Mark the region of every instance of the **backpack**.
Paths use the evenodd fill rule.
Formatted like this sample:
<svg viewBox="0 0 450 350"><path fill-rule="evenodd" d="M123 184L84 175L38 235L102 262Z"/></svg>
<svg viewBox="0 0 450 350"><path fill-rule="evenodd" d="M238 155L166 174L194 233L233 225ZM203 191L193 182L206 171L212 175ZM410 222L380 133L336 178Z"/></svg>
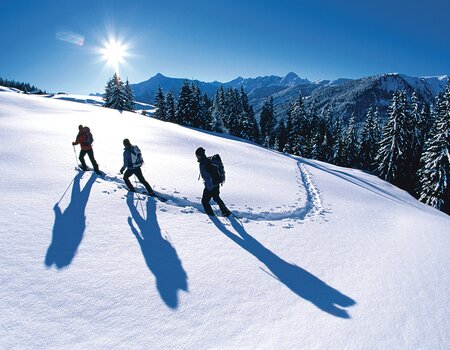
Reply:
<svg viewBox="0 0 450 350"><path fill-rule="evenodd" d="M93 142L94 141L93 136L88 127L85 127L83 133L84 131L85 137L85 142L84 140L83 145L88 146L86 145L91 145Z"/></svg>
<svg viewBox="0 0 450 350"><path fill-rule="evenodd" d="M131 156L131 167L136 168L137 168L143 165L144 161L142 155L142 154L138 146L131 146L130 152Z"/></svg>
<svg viewBox="0 0 450 350"><path fill-rule="evenodd" d="M216 154L208 158L210 162L210 173L214 184L223 184L225 181L225 172L223 163L220 156Z"/></svg>

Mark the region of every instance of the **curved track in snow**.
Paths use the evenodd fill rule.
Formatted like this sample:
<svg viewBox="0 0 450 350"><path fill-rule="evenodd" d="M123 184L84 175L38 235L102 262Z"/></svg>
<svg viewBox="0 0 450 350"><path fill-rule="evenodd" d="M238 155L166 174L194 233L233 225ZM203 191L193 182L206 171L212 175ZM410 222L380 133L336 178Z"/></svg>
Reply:
<svg viewBox="0 0 450 350"><path fill-rule="evenodd" d="M316 215L320 214L323 210L322 202L320 197L319 192L304 165L300 161L296 161L297 175L296 180L299 192L302 196L297 201L305 203L300 207L294 208L294 205L288 206L295 209L280 211L269 210L257 212L251 212L240 209L234 209L233 213L237 216L244 219L254 221L264 221L268 222L272 221L291 220L301 221ZM200 202L193 201L186 197L183 197L176 194L164 193L160 194L168 200L163 205L167 205L181 208L183 213L192 213L197 211L202 212L203 208ZM116 184L118 188L124 188L124 183L121 177L107 175L104 180Z"/></svg>

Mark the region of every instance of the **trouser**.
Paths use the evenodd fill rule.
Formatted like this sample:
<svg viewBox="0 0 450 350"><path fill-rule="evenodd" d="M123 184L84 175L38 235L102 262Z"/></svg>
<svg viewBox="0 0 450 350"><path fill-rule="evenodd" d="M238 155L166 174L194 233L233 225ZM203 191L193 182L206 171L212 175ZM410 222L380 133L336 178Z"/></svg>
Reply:
<svg viewBox="0 0 450 350"><path fill-rule="evenodd" d="M145 187L148 193L153 193L153 191L151 187L147 181L145 179L143 175L140 167L132 169L127 169L124 174L124 180L127 186L130 190L134 192L135 190L129 179L132 175L135 175L138 179Z"/></svg>
<svg viewBox="0 0 450 350"><path fill-rule="evenodd" d="M92 164L94 171L98 172L99 170L99 168L94 156L93 150L81 150L80 152L79 159L81 163L83 171L84 170L88 169L85 161L84 158L86 154L87 154Z"/></svg>
<svg viewBox="0 0 450 350"><path fill-rule="evenodd" d="M229 213L229 211L220 197L220 186L218 185L213 187L212 191L210 191L205 187L203 192L202 201L201 201L205 211L207 215L214 215L214 213L209 202L212 199L218 204L221 211L224 215L228 213Z"/></svg>

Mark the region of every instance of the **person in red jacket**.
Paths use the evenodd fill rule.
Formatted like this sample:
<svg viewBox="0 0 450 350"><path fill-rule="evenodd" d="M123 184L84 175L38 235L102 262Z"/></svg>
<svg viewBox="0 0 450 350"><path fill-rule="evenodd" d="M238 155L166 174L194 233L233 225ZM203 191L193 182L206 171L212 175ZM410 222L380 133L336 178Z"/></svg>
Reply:
<svg viewBox="0 0 450 350"><path fill-rule="evenodd" d="M85 155L88 154L89 158L96 173L100 174L99 168L94 156L92 145L93 140L92 135L89 128L85 126L79 125L79 131L75 142L72 142L72 145L80 144L81 148L79 159L81 163L81 168L84 172L88 169L84 159Z"/></svg>

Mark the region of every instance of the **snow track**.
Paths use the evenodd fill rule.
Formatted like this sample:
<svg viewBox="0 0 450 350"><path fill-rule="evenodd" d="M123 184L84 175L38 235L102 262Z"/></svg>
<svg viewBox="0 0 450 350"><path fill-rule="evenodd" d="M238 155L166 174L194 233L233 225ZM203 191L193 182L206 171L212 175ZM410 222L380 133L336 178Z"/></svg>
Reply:
<svg viewBox="0 0 450 350"><path fill-rule="evenodd" d="M274 221L290 220L299 221L305 220L313 216L318 215L323 212L322 202L318 191L313 182L310 174L305 167L300 161L296 161L297 172L297 176L296 180L299 194L298 202L303 202L303 206L296 207L292 204L287 207L293 210L276 211L273 209L257 212L252 212L241 208L233 209L233 213L237 216L246 220L257 221L263 221L267 222ZM181 208L182 213L189 214L196 212L203 212L203 208L200 201L196 201L180 195L174 192L169 194L165 192L160 195L167 199L167 203L161 203L162 207L164 205ZM124 191L124 182L121 177L106 175L103 180L116 184L118 189Z"/></svg>

